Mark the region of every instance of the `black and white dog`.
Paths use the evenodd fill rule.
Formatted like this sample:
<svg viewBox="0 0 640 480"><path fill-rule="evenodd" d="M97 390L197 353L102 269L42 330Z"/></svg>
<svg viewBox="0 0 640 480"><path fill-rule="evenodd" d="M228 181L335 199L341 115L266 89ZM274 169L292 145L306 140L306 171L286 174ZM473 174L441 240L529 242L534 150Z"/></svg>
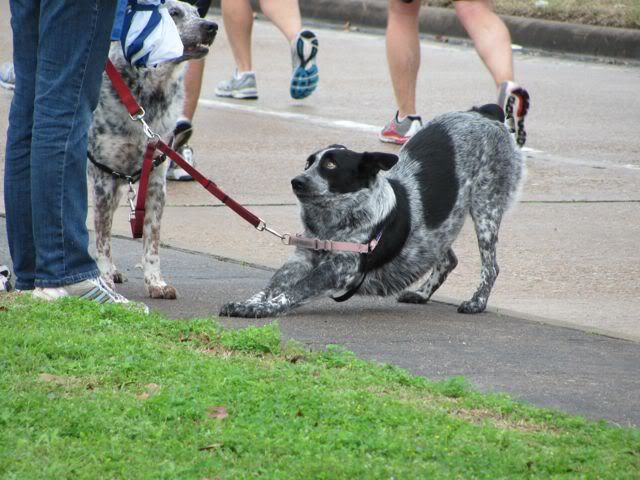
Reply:
<svg viewBox="0 0 640 480"><path fill-rule="evenodd" d="M140 171L147 140L139 123L131 121L115 90L105 75L97 109L94 113L92 126L89 135L89 158L93 161L89 165L89 174L93 184L97 263L105 280L111 285L124 281L124 275L114 267L111 252L111 233L113 216L128 181L110 174L109 169L129 176ZM213 22L201 19L196 8L188 3L172 0L167 0L166 5L178 29L184 48L184 54L179 59L149 68L136 68L127 63L123 55L121 45L114 43L111 48L109 57L139 103L145 110L145 120L153 132L166 136L172 131L181 112L184 100L183 80L185 60L204 58L217 33L217 25ZM147 194L143 236L144 242L143 265L145 285L150 297L175 299L177 295L175 288L166 284L161 275L159 258L160 224L165 202L167 161L153 170L150 176ZM99 169L96 164L104 166Z"/></svg>
<svg viewBox="0 0 640 480"><path fill-rule="evenodd" d="M367 295L390 295L403 291L397 300L408 303L426 303L458 263L451 246L462 228L467 212L473 219L481 255L481 282L473 297L459 306L460 313L479 313L486 308L488 298L499 271L496 259L496 246L501 219L518 192L524 169L522 156L504 123L504 114L498 105L486 105L468 112L444 114L432 120L401 149L399 156L386 153L358 153L336 144L309 156L304 172L292 180L292 186L300 204L305 236L364 244L379 236L379 241L372 253L326 252L297 248L289 260L277 271L263 290L244 302L227 303L219 313L224 316L263 317L281 314L314 298L346 291ZM430 272L429 278L416 290L403 290Z"/></svg>

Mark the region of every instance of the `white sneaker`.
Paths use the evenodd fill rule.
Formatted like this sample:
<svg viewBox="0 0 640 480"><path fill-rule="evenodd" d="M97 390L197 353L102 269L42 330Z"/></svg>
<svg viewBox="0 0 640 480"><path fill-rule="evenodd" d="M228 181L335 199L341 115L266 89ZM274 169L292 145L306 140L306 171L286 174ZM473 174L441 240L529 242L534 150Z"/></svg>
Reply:
<svg viewBox="0 0 640 480"><path fill-rule="evenodd" d="M255 72L251 72L253 71L240 73L236 70L230 80L222 81L218 84L215 90L216 96L223 97L229 97L237 99L257 99L258 96Z"/></svg>
<svg viewBox="0 0 640 480"><path fill-rule="evenodd" d="M77 283L60 287L43 288L38 287L33 290L32 295L34 298L47 301L54 301L66 297L77 297L81 299L92 301L100 304L109 303L126 304L140 309L146 314L149 312L148 307L141 303L130 301L107 286L101 277L85 280Z"/></svg>
<svg viewBox="0 0 640 480"><path fill-rule="evenodd" d="M12 290L12 286L10 281L11 277L11 273L10 268L4 265L0 265L0 291L10 292Z"/></svg>
<svg viewBox="0 0 640 480"><path fill-rule="evenodd" d="M4 88L13 90L15 87L15 73L14 66L12 62L7 62L0 65L0 86L4 87Z"/></svg>
<svg viewBox="0 0 640 480"><path fill-rule="evenodd" d="M191 175L177 164L174 162L172 160L167 171L166 177L168 180L179 181L192 181L193 179ZM195 166L195 161L193 157L193 149L188 145L184 145L178 152L191 166Z"/></svg>

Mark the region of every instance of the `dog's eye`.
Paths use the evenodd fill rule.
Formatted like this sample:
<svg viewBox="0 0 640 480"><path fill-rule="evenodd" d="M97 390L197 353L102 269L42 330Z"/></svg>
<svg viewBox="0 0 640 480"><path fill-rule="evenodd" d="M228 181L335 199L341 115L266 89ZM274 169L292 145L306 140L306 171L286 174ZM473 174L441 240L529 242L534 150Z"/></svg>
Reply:
<svg viewBox="0 0 640 480"><path fill-rule="evenodd" d="M171 8L169 11L170 16L173 18L181 18L183 14L182 15L182 11L178 8Z"/></svg>
<svg viewBox="0 0 640 480"><path fill-rule="evenodd" d="M337 168L337 164L335 162L331 160L328 160L324 162L323 166L325 169L332 170Z"/></svg>
<svg viewBox="0 0 640 480"><path fill-rule="evenodd" d="M312 164L312 161L311 160L307 160L305 164L304 170L306 170L310 168Z"/></svg>

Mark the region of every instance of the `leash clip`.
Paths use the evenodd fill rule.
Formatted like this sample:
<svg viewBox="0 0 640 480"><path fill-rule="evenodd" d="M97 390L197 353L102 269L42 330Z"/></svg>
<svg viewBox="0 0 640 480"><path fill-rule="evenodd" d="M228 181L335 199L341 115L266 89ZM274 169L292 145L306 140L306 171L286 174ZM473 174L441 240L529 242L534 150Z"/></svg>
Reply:
<svg viewBox="0 0 640 480"><path fill-rule="evenodd" d="M265 221L260 219L260 220L259 224L255 227L259 232L265 231L279 238L286 245L290 244L289 243L285 243L285 239L288 241L286 242L290 241L290 235L288 234L283 235L272 229L268 227L267 226Z"/></svg>

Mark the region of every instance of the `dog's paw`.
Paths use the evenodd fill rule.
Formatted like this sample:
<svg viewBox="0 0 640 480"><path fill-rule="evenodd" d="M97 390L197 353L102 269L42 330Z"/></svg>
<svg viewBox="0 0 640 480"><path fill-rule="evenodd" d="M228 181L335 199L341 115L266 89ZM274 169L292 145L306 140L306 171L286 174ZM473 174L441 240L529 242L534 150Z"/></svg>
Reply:
<svg viewBox="0 0 640 480"><path fill-rule="evenodd" d="M428 298L424 295L418 292L414 291L406 290L399 295L397 299L398 302L402 303L419 304L423 304L427 302Z"/></svg>
<svg viewBox="0 0 640 480"><path fill-rule="evenodd" d="M275 314L274 309L267 304L235 302L231 302L223 305L219 313L220 316L250 318L262 318L272 316Z"/></svg>
<svg viewBox="0 0 640 480"><path fill-rule="evenodd" d="M486 303L475 300L468 300L470 301L465 301L461 303L457 309L458 313L471 314L480 313L484 311L486 307Z"/></svg>
<svg viewBox="0 0 640 480"><path fill-rule="evenodd" d="M148 286L149 297L156 299L177 299L177 290L173 287L169 285L156 285L154 286Z"/></svg>
<svg viewBox="0 0 640 480"><path fill-rule="evenodd" d="M117 270L113 273L112 278L114 283L116 284L120 284L124 283L128 281L127 277L121 272Z"/></svg>

